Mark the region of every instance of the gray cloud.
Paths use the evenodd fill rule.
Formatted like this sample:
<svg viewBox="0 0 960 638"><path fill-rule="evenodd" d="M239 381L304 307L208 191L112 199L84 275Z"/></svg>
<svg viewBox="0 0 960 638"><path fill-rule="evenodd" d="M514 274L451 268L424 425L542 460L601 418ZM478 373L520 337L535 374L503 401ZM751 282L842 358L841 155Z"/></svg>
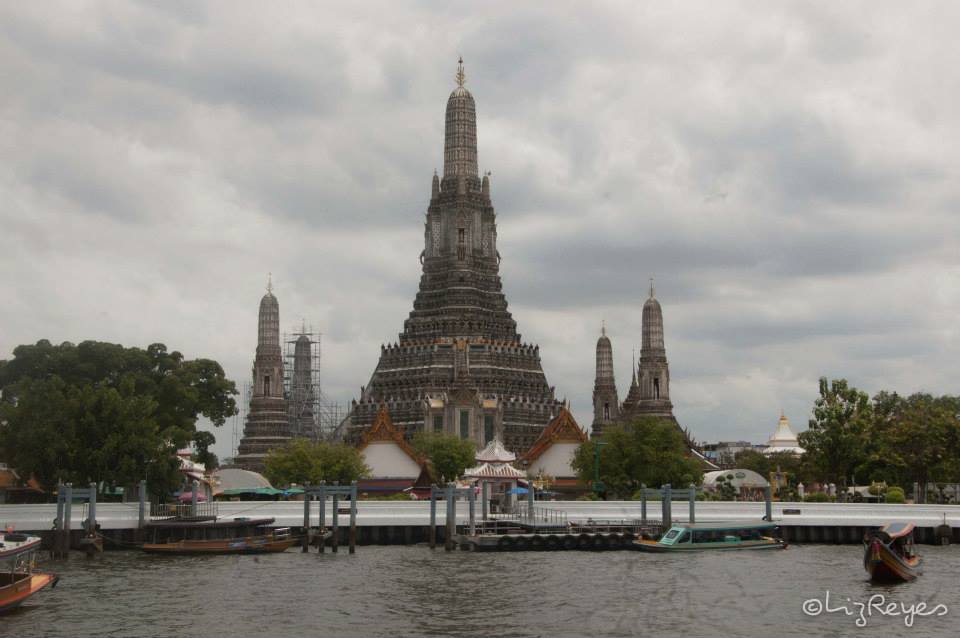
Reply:
<svg viewBox="0 0 960 638"><path fill-rule="evenodd" d="M474 9L425 3L318 7L311 3L287 2L282 12L255 3L145 2L103 5L11 4L0 7L0 72L10 80L0 107L0 298L5 299L0 354L23 342L96 338L137 346L161 340L191 356L214 356L241 385L250 374L258 302L268 270L273 273L286 330L305 321L324 333L323 378L326 395L345 405L369 379L382 343L395 341L417 290L423 219L432 171L442 163L443 112L458 54L466 58L468 85L477 99L481 167L492 171L506 294L525 340L539 343L548 379L588 425L596 338L603 318L613 339L621 396L626 392L650 275L663 302L677 415L699 439L766 438L782 408L802 428L822 374L845 377L868 390L954 392L960 357L957 185L960 89L947 62L958 57L953 6L704 4L676 7L628 3L521 5L493 2ZM229 454L231 433L221 431L218 453Z"/></svg>

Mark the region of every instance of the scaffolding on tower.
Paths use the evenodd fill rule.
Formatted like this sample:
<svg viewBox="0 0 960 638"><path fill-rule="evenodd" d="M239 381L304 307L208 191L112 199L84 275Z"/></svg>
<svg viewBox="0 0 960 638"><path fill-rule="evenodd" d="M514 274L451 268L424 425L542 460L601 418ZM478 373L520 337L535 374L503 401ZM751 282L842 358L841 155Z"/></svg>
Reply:
<svg viewBox="0 0 960 638"><path fill-rule="evenodd" d="M325 438L341 420L341 410L337 404L327 401L322 392L320 379L321 345L322 334L307 328L304 321L299 330L295 330L289 335L284 335L285 348L284 383L288 407L290 430L292 436L317 441Z"/></svg>

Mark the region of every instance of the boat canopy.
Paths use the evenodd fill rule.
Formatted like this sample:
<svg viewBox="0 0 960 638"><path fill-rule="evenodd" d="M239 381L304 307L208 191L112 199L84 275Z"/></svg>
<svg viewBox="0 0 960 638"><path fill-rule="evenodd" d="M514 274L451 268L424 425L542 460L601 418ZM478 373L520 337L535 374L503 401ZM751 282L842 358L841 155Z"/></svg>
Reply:
<svg viewBox="0 0 960 638"><path fill-rule="evenodd" d="M914 529L914 524L906 522L892 522L881 528L881 531L886 533L890 538L891 540L906 536L912 533Z"/></svg>

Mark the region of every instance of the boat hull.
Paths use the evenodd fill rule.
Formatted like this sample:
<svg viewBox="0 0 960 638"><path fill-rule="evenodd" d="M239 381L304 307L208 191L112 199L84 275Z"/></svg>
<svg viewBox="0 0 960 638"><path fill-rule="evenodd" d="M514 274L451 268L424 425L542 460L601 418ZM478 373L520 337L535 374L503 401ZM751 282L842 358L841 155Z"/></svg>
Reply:
<svg viewBox="0 0 960 638"><path fill-rule="evenodd" d="M0 587L0 614L16 609L32 596L47 586L54 586L59 579L55 574L47 573L32 573L22 577L9 584Z"/></svg>
<svg viewBox="0 0 960 638"><path fill-rule="evenodd" d="M882 583L909 582L916 579L919 574L920 557L914 557L910 559L899 556L885 545L879 542L868 544L865 549L864 568L868 572L871 581Z"/></svg>
<svg viewBox="0 0 960 638"><path fill-rule="evenodd" d="M203 541L197 540L185 540L166 543L144 544L141 549L149 553L182 555L187 554L244 554L277 553L285 551L297 543L295 538L274 539L269 537L252 537L246 538Z"/></svg>
<svg viewBox="0 0 960 638"><path fill-rule="evenodd" d="M786 549L787 544L777 539L763 539L754 541L745 541L737 543L690 543L674 545L661 544L657 541L643 540L634 541L632 547L636 550L655 553L686 552L697 551L723 551L746 550L769 550Z"/></svg>

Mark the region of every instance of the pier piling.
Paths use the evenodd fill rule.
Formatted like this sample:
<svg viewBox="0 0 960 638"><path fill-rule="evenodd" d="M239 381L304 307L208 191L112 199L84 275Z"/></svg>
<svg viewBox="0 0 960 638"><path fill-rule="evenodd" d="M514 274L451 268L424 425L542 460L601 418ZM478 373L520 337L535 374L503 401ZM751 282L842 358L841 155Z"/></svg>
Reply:
<svg viewBox="0 0 960 638"><path fill-rule="evenodd" d="M646 492L647 488L645 484L641 484L641 524L646 527L647 523L647 494Z"/></svg>
<svg viewBox="0 0 960 638"><path fill-rule="evenodd" d="M689 523L694 525L695 521L695 515L696 493L696 487L692 482L689 487L688 497L689 503Z"/></svg>
<svg viewBox="0 0 960 638"><path fill-rule="evenodd" d="M662 510L662 514L663 530L666 531L672 526L672 490L670 483L663 485L662 490L663 491L661 508Z"/></svg>
<svg viewBox="0 0 960 638"><path fill-rule="evenodd" d="M431 488L430 509L429 540L429 545L430 549L435 549L436 545L436 496L437 486L432 484Z"/></svg>
<svg viewBox="0 0 960 638"><path fill-rule="evenodd" d="M339 535L339 494L335 492L333 496L332 527L332 553L338 553Z"/></svg>
<svg viewBox="0 0 960 638"><path fill-rule="evenodd" d="M302 553L306 553L309 551L310 521L310 506L313 496L305 489L304 494L303 534L302 543Z"/></svg>
<svg viewBox="0 0 960 638"><path fill-rule="evenodd" d="M452 551L454 543L455 528L456 506L454 487L454 483L451 482L446 485L446 492L447 506L446 510L445 551Z"/></svg>
<svg viewBox="0 0 960 638"><path fill-rule="evenodd" d="M355 480L351 485L350 508L350 522L348 542L349 544L349 554L354 554L356 546L357 536L356 518L357 514L357 485Z"/></svg>
<svg viewBox="0 0 960 638"><path fill-rule="evenodd" d="M321 538L319 545L319 553L324 553L326 540L324 537L326 532L325 526L326 524L326 488L325 481L321 481L320 485L319 500L319 527Z"/></svg>
<svg viewBox="0 0 960 638"><path fill-rule="evenodd" d="M765 513L764 520L768 521L768 522L772 521L772 489L770 485L765 486Z"/></svg>

